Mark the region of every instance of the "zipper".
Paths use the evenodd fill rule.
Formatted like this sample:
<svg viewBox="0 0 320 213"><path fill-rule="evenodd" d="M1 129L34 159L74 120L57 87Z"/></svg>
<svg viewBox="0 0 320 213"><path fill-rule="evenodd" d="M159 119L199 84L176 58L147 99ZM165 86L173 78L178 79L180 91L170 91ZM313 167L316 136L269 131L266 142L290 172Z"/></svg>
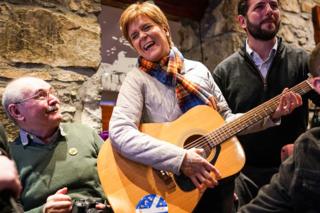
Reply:
<svg viewBox="0 0 320 213"><path fill-rule="evenodd" d="M264 92L266 92L268 88L268 84L266 80L267 79L265 79L261 76L263 79Z"/></svg>
<svg viewBox="0 0 320 213"><path fill-rule="evenodd" d="M270 68L271 68L272 64L271 65L269 68L268 72L265 79L264 77L263 77L258 68L255 64L254 62L248 54L246 51L244 57L247 62L251 68L260 76L261 82L262 80L264 92L266 92L268 88L268 84L266 80L269 73Z"/></svg>

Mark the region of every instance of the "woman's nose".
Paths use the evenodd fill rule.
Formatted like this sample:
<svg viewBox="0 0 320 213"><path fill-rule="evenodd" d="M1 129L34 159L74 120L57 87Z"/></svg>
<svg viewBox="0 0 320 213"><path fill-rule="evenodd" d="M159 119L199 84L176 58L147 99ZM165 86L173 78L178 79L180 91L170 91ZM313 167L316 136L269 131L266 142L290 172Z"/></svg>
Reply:
<svg viewBox="0 0 320 213"><path fill-rule="evenodd" d="M148 34L147 33L142 31L141 33L140 31L140 39L142 39L146 38Z"/></svg>

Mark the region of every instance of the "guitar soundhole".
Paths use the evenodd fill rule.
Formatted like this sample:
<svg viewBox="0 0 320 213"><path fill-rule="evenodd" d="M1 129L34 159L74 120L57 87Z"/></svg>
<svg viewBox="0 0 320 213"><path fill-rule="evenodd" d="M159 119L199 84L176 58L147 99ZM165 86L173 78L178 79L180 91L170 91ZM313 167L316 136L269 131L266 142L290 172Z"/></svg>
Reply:
<svg viewBox="0 0 320 213"><path fill-rule="evenodd" d="M196 188L190 179L191 178L189 178L183 174L179 175L174 175L175 182L177 183L177 184L181 189L182 190L187 192L190 191L194 190ZM205 151L205 156L203 157L207 158L210 154L212 149L210 147L202 146L198 146L194 144L201 144L197 141L201 140L199 138L204 136L200 135L193 135L188 138L187 139L184 145L184 148L189 148L190 146L195 147L203 148ZM210 161L210 163L214 165L219 155L221 148L221 146L219 145L215 147L215 152L213 157Z"/></svg>
<svg viewBox="0 0 320 213"><path fill-rule="evenodd" d="M206 158L210 155L211 150L210 147L207 147L206 143L202 143L205 142L205 137L204 137L201 135L193 135L189 137L188 137L185 142L184 144L184 148L189 149L191 148L189 147L202 148L203 148L205 152L203 157ZM202 137L204 138L201 138Z"/></svg>

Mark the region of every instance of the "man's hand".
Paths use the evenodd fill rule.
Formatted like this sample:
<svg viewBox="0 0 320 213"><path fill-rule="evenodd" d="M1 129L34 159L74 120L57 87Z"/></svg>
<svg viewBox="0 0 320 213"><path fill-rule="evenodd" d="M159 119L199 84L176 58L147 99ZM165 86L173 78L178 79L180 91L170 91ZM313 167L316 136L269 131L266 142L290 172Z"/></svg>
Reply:
<svg viewBox="0 0 320 213"><path fill-rule="evenodd" d="M218 170L205 159L200 156L204 153L204 149L199 149L193 148L189 150L188 150L185 156L181 166L181 170L184 174L190 178L193 183L199 190L203 190L207 187L208 187L212 188L218 185L218 181L221 177L221 176ZM215 178L213 178L209 173L213 172L215 176Z"/></svg>
<svg viewBox="0 0 320 213"><path fill-rule="evenodd" d="M63 188L58 190L55 194L48 197L47 200L47 201L43 209L43 212L46 213L56 212L63 213L67 213L71 212L72 208L72 201L70 196L66 195L68 191L67 187L65 187Z"/></svg>
<svg viewBox="0 0 320 213"><path fill-rule="evenodd" d="M271 116L271 118L274 122L275 121L279 120L282 116L290 114L294 109L302 105L302 99L300 95L294 92L288 90L290 89L286 88L285 88L282 93L281 95L279 104L275 111Z"/></svg>
<svg viewBox="0 0 320 213"><path fill-rule="evenodd" d="M15 163L11 160L6 157L7 156L0 155L0 191L5 190L5 189L10 191L14 197L18 198L21 192L22 188L19 178L18 173L16 169Z"/></svg>

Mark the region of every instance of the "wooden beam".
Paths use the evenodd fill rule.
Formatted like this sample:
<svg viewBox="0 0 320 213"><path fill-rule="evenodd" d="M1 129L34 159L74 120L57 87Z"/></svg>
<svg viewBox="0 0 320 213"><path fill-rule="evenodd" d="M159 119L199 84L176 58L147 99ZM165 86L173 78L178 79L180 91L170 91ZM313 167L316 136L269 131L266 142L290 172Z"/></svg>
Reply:
<svg viewBox="0 0 320 213"><path fill-rule="evenodd" d="M176 0L154 0L155 3L167 14L173 15L178 17L187 18L197 21L200 21L208 5L208 0L190 0L186 1Z"/></svg>
<svg viewBox="0 0 320 213"><path fill-rule="evenodd" d="M116 7L121 9L125 9L127 7L131 4L137 1L131 0L117 0L119 1L115 0L117 1L113 0L101 0L101 2L103 5L107 5L112 7Z"/></svg>
<svg viewBox="0 0 320 213"><path fill-rule="evenodd" d="M177 21L178 20L182 20L180 19L186 18L197 21L201 20L202 17L208 5L208 0L190 0L186 1L176 0L154 0L155 4L161 8L168 18L168 19ZM102 4L110 6L119 8L124 9L131 4L137 2L136 0L101 0Z"/></svg>
<svg viewBox="0 0 320 213"><path fill-rule="evenodd" d="M314 39L316 44L318 44L320 41L320 6L315 6L314 8L313 6L312 13L312 19L314 30Z"/></svg>

